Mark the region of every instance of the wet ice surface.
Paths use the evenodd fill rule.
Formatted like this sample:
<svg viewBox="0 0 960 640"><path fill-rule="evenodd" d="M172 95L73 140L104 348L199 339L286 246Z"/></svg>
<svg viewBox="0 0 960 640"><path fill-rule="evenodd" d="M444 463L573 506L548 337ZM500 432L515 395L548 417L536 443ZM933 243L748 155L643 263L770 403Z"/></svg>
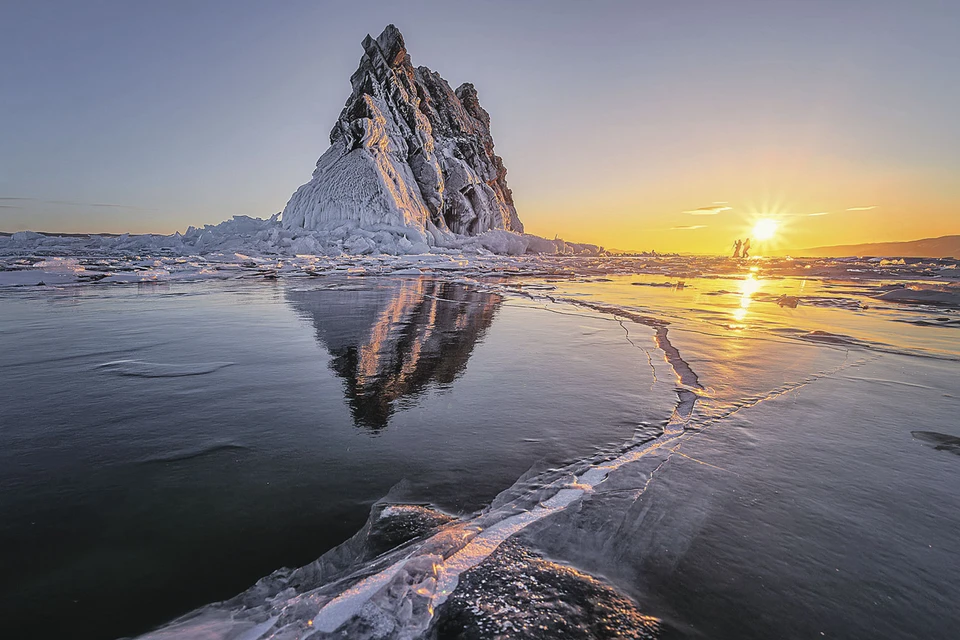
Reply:
<svg viewBox="0 0 960 640"><path fill-rule="evenodd" d="M479 510L533 466L545 468L616 446L671 408L671 385L650 390L647 364L622 351L622 328L601 319L545 313L527 300L506 298L459 284L415 278L369 279L334 277L321 280L79 286L3 293L0 305L0 384L5 392L0 408L0 518L3 620L36 634L35 619L45 620L39 636L69 633L90 638L139 633L203 603L233 596L278 567L307 564L363 527L371 505L392 491L404 500L427 502L455 515Z"/></svg>
<svg viewBox="0 0 960 640"><path fill-rule="evenodd" d="M2 411L1 474L4 548L19 550L3 560L5 618L32 630L38 616L49 620L39 635L105 637L138 633L199 605L221 599L153 632L150 637L286 638L303 637L747 637L952 637L960 588L949 570L960 535L960 469L957 458L960 361L953 263L885 264L863 261L699 261L668 259L550 259L433 257L417 264L405 256L238 266L213 271L217 282L110 286L106 280L7 289L2 295L4 387L14 391Z"/></svg>

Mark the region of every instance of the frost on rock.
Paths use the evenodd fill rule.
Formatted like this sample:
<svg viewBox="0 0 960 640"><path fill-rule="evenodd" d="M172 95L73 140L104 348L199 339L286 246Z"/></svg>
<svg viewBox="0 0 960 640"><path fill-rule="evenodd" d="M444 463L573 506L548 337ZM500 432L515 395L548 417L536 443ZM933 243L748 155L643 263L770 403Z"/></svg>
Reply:
<svg viewBox="0 0 960 640"><path fill-rule="evenodd" d="M450 235L475 236L494 229L522 233L524 228L517 215L501 158L495 154L489 114L481 107L473 84L465 83L454 91L440 75L423 66L414 69L399 29L389 24L376 39L368 35L362 43L364 52L357 70L351 78L352 92L330 135L330 148L321 156L311 179L294 193L281 215L284 228L293 230L326 231L348 222L370 230L414 230L412 243L446 246L456 242Z"/></svg>

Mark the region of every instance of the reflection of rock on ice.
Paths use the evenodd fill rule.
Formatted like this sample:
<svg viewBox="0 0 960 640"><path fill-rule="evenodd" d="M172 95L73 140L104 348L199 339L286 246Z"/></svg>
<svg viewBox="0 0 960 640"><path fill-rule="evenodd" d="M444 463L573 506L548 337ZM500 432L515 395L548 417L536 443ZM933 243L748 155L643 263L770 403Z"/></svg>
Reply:
<svg viewBox="0 0 960 640"><path fill-rule="evenodd" d="M312 321L319 340L332 355L331 367L345 382L345 390L356 425L376 430L385 428L394 410L395 402L405 396L415 397L424 391L431 381L440 384L450 384L462 373L475 345L491 324L500 302L499 296L479 292L455 283L421 279L381 280L367 288L335 288L310 291L286 291L285 297L298 313Z"/></svg>

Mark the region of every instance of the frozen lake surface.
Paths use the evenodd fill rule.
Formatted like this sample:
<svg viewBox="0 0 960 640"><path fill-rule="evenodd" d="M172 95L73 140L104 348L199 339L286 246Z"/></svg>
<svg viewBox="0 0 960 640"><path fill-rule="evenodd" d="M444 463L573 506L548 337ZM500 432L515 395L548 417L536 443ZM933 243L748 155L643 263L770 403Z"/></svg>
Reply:
<svg viewBox="0 0 960 640"><path fill-rule="evenodd" d="M336 263L333 259L229 260L10 257L0 274L0 615L16 637L112 638L124 636L231 638L368 637L950 638L960 621L953 564L960 537L960 332L954 262L923 263L574 259L369 257Z"/></svg>

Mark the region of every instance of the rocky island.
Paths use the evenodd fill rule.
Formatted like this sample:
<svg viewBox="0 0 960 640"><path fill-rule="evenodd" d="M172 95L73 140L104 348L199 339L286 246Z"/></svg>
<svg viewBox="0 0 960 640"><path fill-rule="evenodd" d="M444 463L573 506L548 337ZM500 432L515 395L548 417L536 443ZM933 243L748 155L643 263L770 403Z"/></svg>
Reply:
<svg viewBox="0 0 960 640"><path fill-rule="evenodd" d="M364 52L357 70L351 78L352 92L330 135L330 147L320 158L311 180L296 191L281 214L284 228L319 231L351 220L364 229L408 227L436 237L447 232L470 237L495 229L523 233L506 178L506 168L494 149L489 115L480 104L475 87L467 82L455 90L437 73L424 66L414 67L400 31L391 23L376 39L368 35L363 41Z"/></svg>

